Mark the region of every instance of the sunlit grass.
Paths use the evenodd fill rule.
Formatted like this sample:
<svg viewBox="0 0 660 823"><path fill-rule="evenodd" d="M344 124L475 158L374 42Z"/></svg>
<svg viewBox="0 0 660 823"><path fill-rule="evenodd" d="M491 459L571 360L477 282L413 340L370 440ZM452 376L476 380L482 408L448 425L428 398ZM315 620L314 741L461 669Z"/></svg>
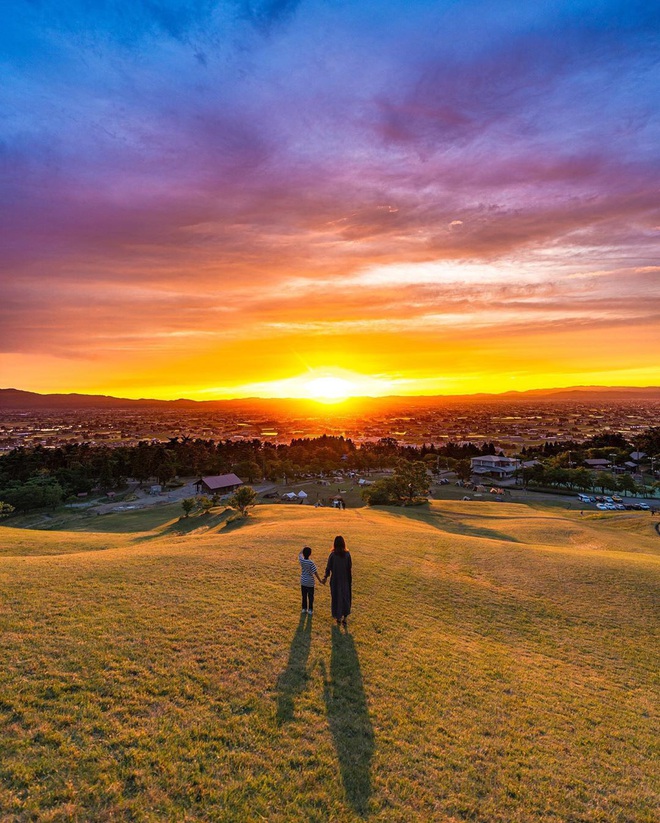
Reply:
<svg viewBox="0 0 660 823"><path fill-rule="evenodd" d="M6 820L347 821L356 820L655 821L658 785L653 764L657 730L657 605L660 540L637 512L614 519L504 504L439 501L427 509L337 511L298 506L259 506L245 523L227 525L220 511L187 523L168 511L113 516L105 533L0 529L0 623L4 663L0 671L0 807ZM348 635L338 633L329 620L329 591L321 587L312 621L300 621L297 552L307 542L321 568L336 533L345 534L355 565L354 612Z"/></svg>

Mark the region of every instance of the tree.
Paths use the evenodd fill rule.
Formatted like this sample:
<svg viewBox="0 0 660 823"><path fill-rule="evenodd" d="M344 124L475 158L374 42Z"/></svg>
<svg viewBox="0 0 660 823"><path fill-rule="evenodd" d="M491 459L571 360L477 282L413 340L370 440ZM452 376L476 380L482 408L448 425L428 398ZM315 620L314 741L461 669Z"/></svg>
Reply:
<svg viewBox="0 0 660 823"><path fill-rule="evenodd" d="M606 490L616 489L618 486L616 479L611 474L607 472L600 471L595 474L594 479L594 488L599 489L604 494Z"/></svg>
<svg viewBox="0 0 660 823"><path fill-rule="evenodd" d="M233 508L238 509L243 517L247 517L248 513L248 508L253 507L256 503L257 497L257 493L251 486L240 486L229 500L229 505Z"/></svg>
<svg viewBox="0 0 660 823"><path fill-rule="evenodd" d="M620 432L603 432L594 435L586 441L584 445L588 447L599 448L608 448L611 452L612 447L623 450L629 449L630 445Z"/></svg>
<svg viewBox="0 0 660 823"><path fill-rule="evenodd" d="M454 469L457 477L462 481L466 482L471 479L472 472L470 460L466 459L461 459L456 462Z"/></svg>
<svg viewBox="0 0 660 823"><path fill-rule="evenodd" d="M630 474L622 474L618 479L618 486L619 490L623 491L625 496L629 494L636 494L639 490L638 486L633 479Z"/></svg>
<svg viewBox="0 0 660 823"><path fill-rule="evenodd" d="M572 469L574 486L583 491L586 491L592 489L594 485L594 473L591 471L583 467L578 468L573 470Z"/></svg>
<svg viewBox="0 0 660 823"><path fill-rule="evenodd" d="M8 503L0 501L0 518L6 517L15 511L15 507Z"/></svg>
<svg viewBox="0 0 660 823"><path fill-rule="evenodd" d="M195 498L186 498L181 501L182 508L184 512L184 516L187 518L189 517L191 512L196 508L196 502Z"/></svg>
<svg viewBox="0 0 660 823"><path fill-rule="evenodd" d="M640 450L645 452L648 455L660 455L660 426L656 426L648 429L641 435L636 440Z"/></svg>
<svg viewBox="0 0 660 823"><path fill-rule="evenodd" d="M246 480L249 484L262 479L262 472L260 467L254 459L239 461L234 467L234 471L240 478Z"/></svg>
<svg viewBox="0 0 660 823"><path fill-rule="evenodd" d="M362 491L362 497L370 505L408 505L422 502L427 499L429 483L427 472L427 465L422 461L415 461L399 460L396 466L396 470L393 476L377 481Z"/></svg>
<svg viewBox="0 0 660 823"><path fill-rule="evenodd" d="M380 505L391 505L397 502L394 480L391 476L376 481L361 491L361 495L363 499L369 506Z"/></svg>
<svg viewBox="0 0 660 823"><path fill-rule="evenodd" d="M411 461L401 460L397 462L394 478L399 490L399 498L403 498L403 502L412 503L422 498L426 498L429 490L429 479L427 473L427 464L422 461Z"/></svg>
<svg viewBox="0 0 660 823"><path fill-rule="evenodd" d="M154 473L160 483L164 485L174 478L177 474L176 459L174 455L163 450L159 451L154 468Z"/></svg>
<svg viewBox="0 0 660 823"><path fill-rule="evenodd" d="M570 476L568 470L558 467L548 468L545 474L545 478L547 483L552 486L565 486L569 484Z"/></svg>
<svg viewBox="0 0 660 823"><path fill-rule="evenodd" d="M271 481L276 481L281 478L282 478L283 474L282 461L275 459L266 461L265 466L265 478Z"/></svg>
<svg viewBox="0 0 660 823"><path fill-rule="evenodd" d="M530 485L541 486L545 484L545 475L546 469L544 463L538 462L531 466L523 467L523 485L532 484Z"/></svg>
<svg viewBox="0 0 660 823"><path fill-rule="evenodd" d="M215 504L215 500L206 496L202 496L198 498L197 503L199 507L206 515Z"/></svg>
<svg viewBox="0 0 660 823"><path fill-rule="evenodd" d="M131 457L131 474L138 482L140 486L150 478L153 472L152 465L152 456L150 446L142 440L133 451Z"/></svg>
<svg viewBox="0 0 660 823"><path fill-rule="evenodd" d="M1 493L3 499L16 509L22 511L46 507L54 508L61 503L64 497L64 492L61 485L54 479L46 476L32 477L25 483L16 485L3 489Z"/></svg>

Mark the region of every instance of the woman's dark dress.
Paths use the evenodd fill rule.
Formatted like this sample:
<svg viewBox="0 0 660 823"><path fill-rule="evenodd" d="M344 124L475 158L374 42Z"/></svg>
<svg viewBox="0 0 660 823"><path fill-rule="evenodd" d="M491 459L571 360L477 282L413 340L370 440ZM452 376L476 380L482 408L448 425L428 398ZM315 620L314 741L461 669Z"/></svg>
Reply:
<svg viewBox="0 0 660 823"><path fill-rule="evenodd" d="M330 576L331 603L332 617L338 620L349 615L351 611L352 591L352 563L349 551L342 555L332 552L329 556L325 572L326 576Z"/></svg>

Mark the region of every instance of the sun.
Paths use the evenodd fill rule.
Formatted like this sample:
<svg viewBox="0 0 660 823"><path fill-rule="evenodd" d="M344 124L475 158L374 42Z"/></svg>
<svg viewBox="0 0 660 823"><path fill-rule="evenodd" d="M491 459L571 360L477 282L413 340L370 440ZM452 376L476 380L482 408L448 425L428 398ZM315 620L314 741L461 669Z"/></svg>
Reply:
<svg viewBox="0 0 660 823"><path fill-rule="evenodd" d="M393 384L384 376L377 377L363 374L338 367L324 367L317 368L309 367L305 373L277 380L260 383L243 384L241 393L246 397L260 397L290 399L304 399L318 403L339 405L345 401L366 397L382 396L393 393ZM206 389L210 392L218 390Z"/></svg>
<svg viewBox="0 0 660 823"><path fill-rule="evenodd" d="M309 398L326 402L339 402L348 398L354 393L355 388L353 384L349 381L340 377L329 376L315 378L306 382L304 386L305 393Z"/></svg>

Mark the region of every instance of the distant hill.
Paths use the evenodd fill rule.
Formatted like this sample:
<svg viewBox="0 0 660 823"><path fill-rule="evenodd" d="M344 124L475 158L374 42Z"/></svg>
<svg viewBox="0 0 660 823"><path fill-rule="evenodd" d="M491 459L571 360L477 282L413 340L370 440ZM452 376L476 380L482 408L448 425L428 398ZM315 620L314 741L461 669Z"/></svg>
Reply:
<svg viewBox="0 0 660 823"><path fill-rule="evenodd" d="M77 409L206 409L233 411L255 410L270 414L297 408L324 407L313 401L298 399L245 398L222 400L197 401L188 399L167 400L149 399L129 399L103 395L67 394L42 394L10 388L0 390L0 410ZM579 386L559 389L538 389L521 392L513 391L497 394L414 396L363 397L350 399L341 407L355 411L385 410L402 406L419 408L461 403L488 403L537 401L606 402L627 401L660 402L660 387L625 387Z"/></svg>
<svg viewBox="0 0 660 823"><path fill-rule="evenodd" d="M11 389L0 389L0 408L34 409L45 408L53 409L62 408L114 408L153 407L179 405L195 407L197 403L191 400L168 401L149 399L133 399L119 398L103 395L87 395L74 393L68 394L42 394L10 388Z"/></svg>
<svg viewBox="0 0 660 823"><path fill-rule="evenodd" d="M575 400L583 401L596 399L602 400L640 399L660 400L660 387L614 387L592 386L579 386L562 389L540 389L523 392L510 391L499 395L490 395L490 397L503 399L526 398L532 398L537 399L541 398Z"/></svg>

